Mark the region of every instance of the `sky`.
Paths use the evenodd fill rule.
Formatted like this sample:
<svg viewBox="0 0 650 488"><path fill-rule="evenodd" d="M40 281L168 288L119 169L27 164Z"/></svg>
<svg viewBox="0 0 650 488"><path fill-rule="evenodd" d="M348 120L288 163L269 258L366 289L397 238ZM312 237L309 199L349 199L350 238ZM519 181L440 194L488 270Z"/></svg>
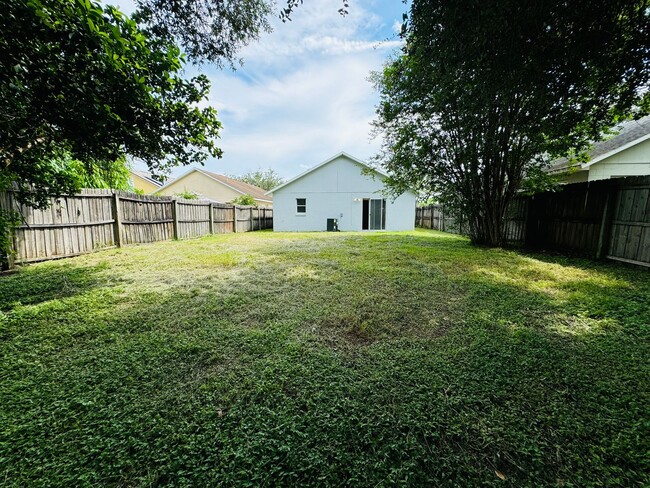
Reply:
<svg viewBox="0 0 650 488"><path fill-rule="evenodd" d="M240 175L253 170L272 168L283 177L290 178L342 151L365 161L378 152L380 140L371 136L371 127L378 96L368 78L371 72L380 70L388 58L400 45L397 34L406 6L399 0L350 0L349 14L343 18L338 12L343 2L336 0L306 0L292 15L292 21L284 24L277 17L272 20L273 32L262 35L260 40L244 48L239 54L245 64L235 70L204 64L198 70L208 76L212 85L209 103L218 110L222 125L220 145L224 152L222 159L209 159L204 169L231 175ZM132 0L106 0L129 14L135 9ZM176 168L172 173L173 178L185 172L189 168ZM198 69L189 65L185 73L191 77Z"/></svg>

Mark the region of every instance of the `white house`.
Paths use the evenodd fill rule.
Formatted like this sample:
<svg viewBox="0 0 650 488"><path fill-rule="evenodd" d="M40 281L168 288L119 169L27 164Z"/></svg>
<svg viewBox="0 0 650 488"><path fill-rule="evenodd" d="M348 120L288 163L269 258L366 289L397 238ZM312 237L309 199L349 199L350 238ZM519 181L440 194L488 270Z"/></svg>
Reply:
<svg viewBox="0 0 650 488"><path fill-rule="evenodd" d="M317 165L268 192L273 195L274 223L274 231L324 231L328 229L328 220L336 219L340 231L382 230L400 231L414 229L416 197L415 192L407 191L393 200L390 196L383 194L385 175L361 161L343 152ZM370 174L363 174L364 170L370 170Z"/></svg>
<svg viewBox="0 0 650 488"><path fill-rule="evenodd" d="M617 131L613 137L594 144L589 152L589 161L585 163L577 163L564 158L554 161L548 169L549 173L558 175L562 183L575 183L630 176L639 176L650 175L650 115L637 120L625 121L613 130Z"/></svg>

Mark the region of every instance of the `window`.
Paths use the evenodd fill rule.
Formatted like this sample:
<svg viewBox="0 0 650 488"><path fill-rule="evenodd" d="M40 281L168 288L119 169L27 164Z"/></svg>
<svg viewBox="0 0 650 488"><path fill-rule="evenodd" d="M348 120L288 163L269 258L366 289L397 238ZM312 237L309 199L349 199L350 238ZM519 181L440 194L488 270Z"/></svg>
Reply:
<svg viewBox="0 0 650 488"><path fill-rule="evenodd" d="M296 201L296 212L300 214L305 214L306 212L306 198L297 198Z"/></svg>

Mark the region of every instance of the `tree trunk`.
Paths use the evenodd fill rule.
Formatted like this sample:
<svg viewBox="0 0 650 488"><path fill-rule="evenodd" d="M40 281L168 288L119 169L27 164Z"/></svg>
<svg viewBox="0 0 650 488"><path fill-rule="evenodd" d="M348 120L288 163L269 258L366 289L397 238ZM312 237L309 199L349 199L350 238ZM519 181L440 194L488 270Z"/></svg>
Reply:
<svg viewBox="0 0 650 488"><path fill-rule="evenodd" d="M504 227L504 217L505 211L501 211L504 207L503 203L495 201L490 203L489 205L485 205L481 214L470 218L474 225L470 227L470 237L473 244L492 247L501 247L504 243L504 237L503 233Z"/></svg>

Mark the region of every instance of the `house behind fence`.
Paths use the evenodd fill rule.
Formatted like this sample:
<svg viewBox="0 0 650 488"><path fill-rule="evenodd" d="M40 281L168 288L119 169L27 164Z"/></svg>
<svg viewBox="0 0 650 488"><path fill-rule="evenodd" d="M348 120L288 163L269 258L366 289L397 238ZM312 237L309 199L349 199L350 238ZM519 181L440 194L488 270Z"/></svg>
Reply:
<svg viewBox="0 0 650 488"><path fill-rule="evenodd" d="M557 192L546 192L516 199L508 210L505 226L506 244L528 248L557 250L599 259L603 258L650 267L650 176L639 177L617 178L567 185ZM441 205L417 208L416 225L420 227L464 234L462 226L446 215Z"/></svg>
<svg viewBox="0 0 650 488"><path fill-rule="evenodd" d="M12 191L0 192L0 209L13 210L19 214L22 222L15 232L13 240L13 255L9 257L9 266L78 255L102 249L108 249L125 245L195 237L216 233L244 232L273 228L273 212L271 208L231 205L199 200L187 200L164 196L146 196L113 190L87 189L75 195L52 198L48 208L40 210L19 204Z"/></svg>

